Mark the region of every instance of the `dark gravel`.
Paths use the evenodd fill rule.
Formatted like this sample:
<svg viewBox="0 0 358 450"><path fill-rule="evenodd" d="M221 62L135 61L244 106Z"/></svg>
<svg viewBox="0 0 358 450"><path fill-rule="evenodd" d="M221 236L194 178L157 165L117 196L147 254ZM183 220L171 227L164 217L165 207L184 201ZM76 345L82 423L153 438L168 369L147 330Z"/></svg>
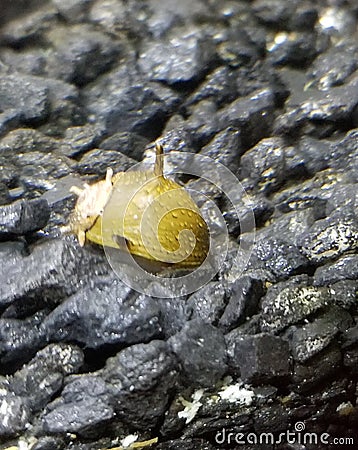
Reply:
<svg viewBox="0 0 358 450"><path fill-rule="evenodd" d="M268 449L293 449L322 450L348 447L333 445L333 438L350 438L349 449L358 445L358 309L358 9L356 1L270 0L175 1L61 0L2 0L0 19L0 449L23 450L95 450L130 447L130 440L144 441L159 438L150 448L161 450ZM184 172L193 165L188 152L210 157L233 171L250 197L238 194L239 209L210 181L182 176L179 181L207 196L197 198L205 216L211 218L219 236L225 223L229 234L227 257L215 278L191 295L163 299L134 292L114 275L101 248L91 244L81 248L74 237L61 233L76 200L69 187L102 179L108 166L116 172L126 170L151 153L157 139L167 152L180 151ZM272 433L272 439L296 430L299 423L307 433L329 434L329 443L236 442L241 437ZM157 296L171 293L165 281L153 285ZM205 173L208 179L228 184L211 166ZM224 219L216 224L211 199ZM253 238L255 243L251 253L248 244Z"/></svg>

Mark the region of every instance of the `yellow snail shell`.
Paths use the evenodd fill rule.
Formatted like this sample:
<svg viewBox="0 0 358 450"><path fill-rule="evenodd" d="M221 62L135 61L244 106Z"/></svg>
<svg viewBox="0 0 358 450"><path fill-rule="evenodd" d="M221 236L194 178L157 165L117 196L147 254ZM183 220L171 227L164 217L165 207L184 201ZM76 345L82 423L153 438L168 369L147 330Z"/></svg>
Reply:
<svg viewBox="0 0 358 450"><path fill-rule="evenodd" d="M120 172L112 176L112 170L107 170L106 180L90 185L86 185L83 191L73 187L72 191L79 195L75 209L70 219L69 227L78 237L80 245L84 245L86 240L108 247L123 249L124 242L131 254L153 261L159 261L165 264L173 264L182 268L199 266L205 259L209 250L209 231L206 223L202 217L199 209L187 191L177 183L163 176L163 150L161 145L156 144L156 160L153 170Z"/></svg>

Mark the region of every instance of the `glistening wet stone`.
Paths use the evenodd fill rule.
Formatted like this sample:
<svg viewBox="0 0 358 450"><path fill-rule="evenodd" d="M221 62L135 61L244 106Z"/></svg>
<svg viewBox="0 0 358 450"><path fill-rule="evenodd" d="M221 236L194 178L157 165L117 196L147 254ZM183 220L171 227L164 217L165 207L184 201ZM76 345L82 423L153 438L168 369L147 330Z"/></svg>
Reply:
<svg viewBox="0 0 358 450"><path fill-rule="evenodd" d="M174 385L176 378L175 362L165 342L153 340L150 344L138 344L123 350L114 357L109 359L103 369L93 373L74 378L66 385L59 400L52 403L42 419L43 430L48 433L63 433L66 429L86 437L97 436L101 434L101 427L115 418L134 431L140 429L145 430L147 426L155 426L165 410L169 394ZM156 404L156 409L150 408L150 404Z"/></svg>
<svg viewBox="0 0 358 450"><path fill-rule="evenodd" d="M240 370L242 380L252 383L274 382L280 378L289 376L290 372L289 359L289 350L287 342L279 338L266 333L262 333L252 336L244 335L237 340L234 350L233 363L237 364Z"/></svg>
<svg viewBox="0 0 358 450"><path fill-rule="evenodd" d="M226 368L226 347L224 337L221 331L199 319L194 319L187 322L181 331L169 339L169 343L173 352L177 357L181 364L183 375L183 379L187 383L198 386L207 386L211 385L220 379L225 372ZM203 345L204 342L211 344L209 345Z"/></svg>
<svg viewBox="0 0 358 450"><path fill-rule="evenodd" d="M137 436L135 444L158 437L160 449L234 448L237 443L217 443L222 433L280 433L294 428L296 422L304 422L306 432L333 437L352 436L357 442L357 295L356 246L358 161L357 52L357 6L355 1L316 2L312 0L198 1L36 0L18 2L2 0L0 20L0 207L22 209L18 206L48 204L51 215L45 227L29 232L41 208L31 208L31 216L17 222L21 234L2 234L0 245L0 441L4 448L43 450L89 450L122 447ZM193 191L206 219L212 217L213 204L222 212L228 231L228 256L213 279L187 298L172 290L164 277L152 283L154 294L174 297L162 299L135 293L121 283L112 272L100 247L88 243L81 249L74 238L64 236L61 229L74 207L75 195L68 189L102 178L108 166L118 171L152 156L156 139L164 146L166 172L184 170L178 181ZM249 196L238 195L238 215L219 186L223 183L214 166L203 170L209 181L189 176L195 154L211 156L235 172ZM214 218L215 236L223 232ZM246 444L247 450L256 449L259 444Z"/></svg>
<svg viewBox="0 0 358 450"><path fill-rule="evenodd" d="M24 201L20 201L0 207L0 239L4 239L7 235L9 237L13 235L24 235L38 230L44 227L48 222L50 215L50 210L47 201L43 199L37 199L26 202Z"/></svg>
<svg viewBox="0 0 358 450"><path fill-rule="evenodd" d="M80 291L65 301L51 312L43 322L42 329L51 341L65 341L70 342L74 341L83 344L88 348L99 348L105 345L130 345L141 342L147 342L156 337L160 337L161 329L159 319L160 311L157 304L149 297L134 299L127 298L130 291L128 287L119 281L112 280L112 282L96 289L88 288Z"/></svg>
<svg viewBox="0 0 358 450"><path fill-rule="evenodd" d="M37 311L49 303L53 305L78 290L85 279L89 280L96 273L107 273L108 267L101 257L97 257L81 250L77 245L61 240L48 240L36 245L30 255L22 255L17 252L11 253L3 264L3 269L1 273L0 304L2 308L9 307L15 315L18 308L23 314ZM91 271L87 270L92 267Z"/></svg>

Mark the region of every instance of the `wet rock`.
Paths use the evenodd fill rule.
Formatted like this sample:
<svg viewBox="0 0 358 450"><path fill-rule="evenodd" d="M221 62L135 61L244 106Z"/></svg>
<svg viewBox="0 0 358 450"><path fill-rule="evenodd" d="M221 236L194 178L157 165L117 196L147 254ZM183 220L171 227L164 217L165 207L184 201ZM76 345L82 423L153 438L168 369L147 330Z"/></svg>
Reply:
<svg viewBox="0 0 358 450"><path fill-rule="evenodd" d="M294 211L275 217L275 220L270 219L270 223L263 228L259 229L257 235L259 240L263 240L267 239L271 241L271 236L280 236L279 241L284 242L288 245L293 245L294 249L298 249L298 242L302 235L308 232L308 231L317 218L315 214L325 214L321 211L312 207L302 210ZM301 203L299 199L297 199L297 204L300 205ZM300 253L300 259L302 264L302 253Z"/></svg>
<svg viewBox="0 0 358 450"><path fill-rule="evenodd" d="M229 234L235 238L238 238L241 232L252 232L254 227L261 227L270 218L274 211L274 205L266 197L259 195L251 195L246 200L239 205L238 211L228 201L223 210L223 216L227 225ZM254 222L252 218L252 217L254 217Z"/></svg>
<svg viewBox="0 0 358 450"><path fill-rule="evenodd" d="M77 372L83 364L83 353L79 348L73 345L59 344L51 344L39 351L31 361L13 375L9 381L9 387L13 393L20 397L25 398L27 403L33 412L41 410L53 397L62 387L65 376ZM37 388L41 385L41 389Z"/></svg>
<svg viewBox="0 0 358 450"><path fill-rule="evenodd" d="M252 383L272 382L283 377L288 377L290 370L290 356L288 344L283 339L271 335L267 333L261 333L253 336L245 335L238 337L235 344L234 351L234 360L240 369L241 377L244 381Z"/></svg>
<svg viewBox="0 0 358 450"><path fill-rule="evenodd" d="M348 310L355 307L356 303L358 294L358 281L348 280L343 280L335 283L330 286L330 291L331 299L332 303L340 307Z"/></svg>
<svg viewBox="0 0 358 450"><path fill-rule="evenodd" d="M101 142L98 147L105 150L114 150L119 151L125 155L137 161L142 161L143 157L144 150L149 140L135 133L125 132L120 132L112 135Z"/></svg>
<svg viewBox="0 0 358 450"><path fill-rule="evenodd" d="M77 157L83 153L96 147L102 139L104 132L104 130L98 127L91 125L82 125L84 126L70 127L66 131L63 140L63 144L61 147L62 153L71 158Z"/></svg>
<svg viewBox="0 0 358 450"><path fill-rule="evenodd" d="M199 2L194 4L189 0L184 0L177 4L174 2L167 2L164 4L160 4L155 0L148 0L146 11L147 13L145 22L148 27L148 31L156 38L163 38L168 31L172 31L175 27L179 27L184 23L200 23L203 21L209 20L215 16L215 12L209 9L203 4ZM132 8L132 13L135 13L134 8Z"/></svg>
<svg viewBox="0 0 358 450"><path fill-rule="evenodd" d="M57 78L77 85L82 86L95 79L101 74L109 70L118 54L119 46L112 41L109 36L94 29L84 24L81 24L70 27L57 27L49 31L47 38L54 48L54 52L48 57L46 71L51 78Z"/></svg>
<svg viewBox="0 0 358 450"><path fill-rule="evenodd" d="M10 48L8 48L3 50L2 57L3 61L9 68L11 72L20 72L24 74L31 75L36 75L40 76L44 75L45 71L46 60L42 52L35 48L36 49L31 48L20 53Z"/></svg>
<svg viewBox="0 0 358 450"><path fill-rule="evenodd" d="M280 225L283 229L288 228L288 234L290 234L293 230L295 220L302 225L295 228L302 230L298 234L301 235L303 231L307 231L311 227L315 220L326 217L327 205L327 193L319 193L317 188L314 188L311 182L312 191L305 193L310 189L305 189L305 183L302 183L302 189L298 189L297 186L281 190L272 196L272 200L279 211L285 213L284 216L278 217L276 220L280 221ZM272 222L272 227L276 229L279 226ZM297 233L293 232L297 237ZM287 227L283 225L286 223Z"/></svg>
<svg viewBox="0 0 358 450"><path fill-rule="evenodd" d="M357 248L358 236L358 223L356 217L347 217L338 215L338 217L331 217L316 221L308 231L308 232L302 235L298 243L301 248L303 253L311 261L315 263L320 263L334 259L349 251L353 251Z"/></svg>
<svg viewBox="0 0 358 450"><path fill-rule="evenodd" d="M200 319L193 319L185 324L184 328L178 333L169 339L169 343L173 351L181 364L183 380L187 383L197 386L211 386L223 376L226 370L226 351L225 340L223 334L213 326L204 322Z"/></svg>
<svg viewBox="0 0 358 450"><path fill-rule="evenodd" d="M42 126L42 130L47 134L57 136L61 136L69 126L83 125L86 120L86 116L79 101L79 93L76 87L68 83L62 81L49 78L41 78L41 82L49 89L50 114L47 123Z"/></svg>
<svg viewBox="0 0 358 450"><path fill-rule="evenodd" d="M358 151L358 132L356 128L347 133L345 137L334 145L333 150L332 157L330 162L330 166L348 175L350 180L344 184L348 184L349 182L358 183L358 157L357 159Z"/></svg>
<svg viewBox="0 0 358 450"><path fill-rule="evenodd" d="M225 332L230 331L251 316L257 311L258 302L263 293L263 287L261 281L247 276L243 276L230 286L229 299L225 310L219 320L218 325Z"/></svg>
<svg viewBox="0 0 358 450"><path fill-rule="evenodd" d="M265 269L271 271L273 275L279 279L287 278L289 275L293 275L302 272L309 265L308 260L305 256L301 254L298 248L294 244L290 244L278 238L265 237L259 240L254 247L250 264L254 267L260 265Z"/></svg>
<svg viewBox="0 0 358 450"><path fill-rule="evenodd" d="M48 311L42 311L24 319L5 318L0 318L0 360L1 364L4 368L14 364L17 365L28 360L29 356L31 355L46 342L46 338L45 333L41 331L41 324Z"/></svg>
<svg viewBox="0 0 358 450"><path fill-rule="evenodd" d="M260 65L244 66L238 67L235 71L236 77L236 83L239 97L246 97L258 91L268 89L273 93L275 104L277 106L282 106L289 96L290 92L286 86L286 83L282 80L281 75L274 70L272 66L263 60L262 59ZM267 38L265 33L264 38L264 53L266 50L266 42Z"/></svg>
<svg viewBox="0 0 358 450"><path fill-rule="evenodd" d="M191 95L186 102L187 107L203 100L210 100L214 101L217 107L221 106L232 101L237 97L236 74L234 71L225 66L216 69L207 76L202 83Z"/></svg>
<svg viewBox="0 0 358 450"><path fill-rule="evenodd" d="M64 177L70 173L70 161L63 156L53 152L32 151L31 152L16 154L12 157L5 158L16 168L16 172L14 175L15 181L15 185L26 192L26 197L37 197L44 192L54 188L55 182L56 179ZM35 166L32 161L37 161Z"/></svg>
<svg viewBox="0 0 358 450"><path fill-rule="evenodd" d="M191 135L195 147L199 148L207 144L225 126L221 126L218 120L217 112L217 108L215 104L212 100L202 100L188 109L189 116L187 120L180 116L173 116L168 122L165 129L165 132L170 132L178 127L182 128Z"/></svg>
<svg viewBox="0 0 358 450"><path fill-rule="evenodd" d="M50 404L42 420L42 425L43 429L47 434L71 432L89 437L98 435L98 432L90 430L99 430L115 416L113 408L110 404L110 397L105 382L100 378L93 375L85 375L76 379L65 386L61 394L61 398Z"/></svg>
<svg viewBox="0 0 358 450"><path fill-rule="evenodd" d="M237 26L222 31L219 39L218 39L217 49L220 59L230 67L235 68L245 66L252 66L254 63L264 51L262 47L262 42L260 39L256 40L251 39L250 33L242 26Z"/></svg>
<svg viewBox="0 0 358 450"><path fill-rule="evenodd" d="M48 433L76 432L83 436L88 437L101 434L104 425L115 418L119 421L126 424L134 431L145 430L156 425L159 419L165 410L169 394L174 385L176 377L175 362L169 351L167 344L162 341L153 341L148 344L138 344L123 350L114 357L107 360L106 367L100 371L73 378L65 387L60 398L50 404L42 419L42 428Z"/></svg>
<svg viewBox="0 0 358 450"><path fill-rule="evenodd" d="M56 22L56 9L51 5L48 4L31 12L24 16L22 16L17 13L12 21L7 24L2 31L5 42L15 47L24 45L28 42L40 42L44 32L52 26L55 26Z"/></svg>
<svg viewBox="0 0 358 450"><path fill-rule="evenodd" d="M105 273L109 268L102 258L95 256L73 244L59 240L49 240L36 245L28 256L24 256L14 253L2 262L3 269L1 275L2 281L0 285L0 304L2 308L12 305L7 313L8 317L18 315L21 310L21 315L31 314L46 305L56 304L59 300L68 296L78 290L82 283L89 282L96 274Z"/></svg>
<svg viewBox="0 0 358 450"><path fill-rule="evenodd" d="M8 203L9 203L10 198L10 194L8 189L6 185L4 183L0 182L0 206L4 205Z"/></svg>
<svg viewBox="0 0 358 450"><path fill-rule="evenodd" d="M122 351L116 356L108 360L103 372L103 377L113 390L115 399L117 403L116 412L119 418L135 429L147 429L155 424L165 411L169 396L176 382L177 374L176 362L171 353L169 345L162 341L154 340L147 344L140 344L132 346ZM155 409L150 405L156 405Z"/></svg>
<svg viewBox="0 0 358 450"><path fill-rule="evenodd" d="M254 428L256 433L269 433L273 430L277 431L286 432L287 428L289 427L290 419L289 413L286 408L282 405L274 404L275 405L266 406L259 408L254 414ZM264 447L265 443L261 446Z"/></svg>
<svg viewBox="0 0 358 450"><path fill-rule="evenodd" d="M7 110L4 112L0 113L0 136L5 134L12 129L17 128L15 127L19 126L20 120L20 116L16 110L14 109L9 109L11 110Z"/></svg>
<svg viewBox="0 0 358 450"><path fill-rule="evenodd" d="M264 139L242 156L240 162L240 179L245 179L245 186L263 193L268 194L278 190L287 179L298 178L305 174L304 160L300 156L293 147L287 147L282 139L277 138L268 138Z"/></svg>
<svg viewBox="0 0 358 450"><path fill-rule="evenodd" d="M332 194L328 200L326 210L328 216L337 214L337 211L341 211L341 213L348 215L357 212L358 204L358 197L357 186L353 183L348 184L340 184L332 189Z"/></svg>
<svg viewBox="0 0 358 450"><path fill-rule="evenodd" d="M53 310L44 321L42 327L45 331L49 340L54 341L60 341L79 342L89 348L99 348L105 344L128 345L141 342L148 342L161 334L161 328L159 320L159 309L157 303L150 297L140 297L128 298L129 288L118 280L111 280L105 286L81 290Z"/></svg>
<svg viewBox="0 0 358 450"><path fill-rule="evenodd" d="M108 92L103 92L100 85L92 87L88 98L91 112L101 121L105 124L106 129L109 134L113 134L119 132L132 132L153 139L159 135L164 123L168 110L169 105L166 105L154 91L153 89L143 85L140 81L135 82L126 86L121 86L115 87L115 84L103 88ZM100 102L94 99L100 97ZM129 79L127 83L132 83ZM113 93L108 91L113 89ZM119 78L123 75L118 74Z"/></svg>
<svg viewBox="0 0 358 450"><path fill-rule="evenodd" d="M260 324L259 322L260 318L259 314L256 314L247 321L241 325L231 331L225 335L226 344L227 344L228 361L230 368L234 374L239 375L240 373L235 357L235 350L236 342L241 339L242 336L251 335L255 335L260 333Z"/></svg>
<svg viewBox="0 0 358 450"><path fill-rule="evenodd" d="M270 57L273 64L282 66L286 65L299 68L303 66L308 66L314 59L318 55L326 49L329 41L327 37L313 32L298 33L294 32L292 33L281 33L279 42L274 41L269 47Z"/></svg>
<svg viewBox="0 0 358 450"><path fill-rule="evenodd" d="M160 325L161 329L161 333L165 340L179 332L183 327L191 315L190 306L187 306L183 298L178 298L178 300L173 301L173 298L162 298L156 299L152 298L152 302L156 302L158 308L160 312L159 315ZM163 294L169 294L167 290L162 288L160 292Z"/></svg>
<svg viewBox="0 0 358 450"><path fill-rule="evenodd" d="M239 131L233 128L229 127L219 133L205 146L201 149L200 154L209 157L222 164L231 170L236 171L242 151L240 135Z"/></svg>
<svg viewBox="0 0 358 450"><path fill-rule="evenodd" d="M245 149L249 148L265 137L269 135L273 122L274 97L271 89L263 89L255 92L244 98L239 98L222 109L219 116L219 121L223 128L229 126L233 127L240 130L241 136L242 144Z"/></svg>
<svg viewBox="0 0 358 450"><path fill-rule="evenodd" d="M350 280L354 280L358 279L358 255L347 255L338 259L337 261L318 267L314 275L314 283L319 286L322 286L337 282L338 281L347 279Z"/></svg>
<svg viewBox="0 0 358 450"><path fill-rule="evenodd" d="M57 152L63 145L55 139L45 135L37 130L29 128L19 128L10 132L0 140L0 154L9 158L14 157L18 154L23 153L28 153L37 151L41 151L45 153Z"/></svg>
<svg viewBox="0 0 358 450"><path fill-rule="evenodd" d="M292 354L295 360L302 363L314 356L328 346L339 332L343 332L351 326L352 322L352 317L344 310L335 306L331 306L328 311L318 316L315 320L300 327L293 326L286 331L285 335L289 342Z"/></svg>
<svg viewBox="0 0 358 450"><path fill-rule="evenodd" d="M52 0L52 2L59 12L68 22L72 22L83 21L86 17L90 6L93 1L94 0Z"/></svg>
<svg viewBox="0 0 358 450"><path fill-rule="evenodd" d="M172 85L183 83L196 82L202 78L213 64L216 58L214 45L209 38L196 30L187 29L183 29L182 33L176 32L174 36L169 39L167 43L161 42L146 42L140 50L139 59L139 66L142 73L147 74L150 79L163 82Z"/></svg>
<svg viewBox="0 0 358 450"><path fill-rule="evenodd" d="M37 199L29 201L20 201L12 203L12 204L0 207L0 239L14 235L25 235L43 228L48 222L50 215L50 210L47 201L42 199Z"/></svg>
<svg viewBox="0 0 358 450"><path fill-rule="evenodd" d="M342 124L349 124L355 126L356 122L355 112L358 99L357 94L358 77L356 75L351 77L350 82L340 86L331 88L329 92L314 90L303 93L298 92L295 100L289 110L278 118L275 124L275 129L277 133L288 134L297 133L298 129L306 130L307 134L316 135L319 137L326 137L332 134L336 126L342 126Z"/></svg>
<svg viewBox="0 0 358 450"><path fill-rule="evenodd" d="M291 387L294 392L307 392L315 386L322 385L323 381L333 375L341 367L341 353L336 343L333 343L313 358L303 364L296 362L294 365L292 376L292 383Z"/></svg>
<svg viewBox="0 0 358 450"><path fill-rule="evenodd" d="M5 391L0 394L0 437L12 437L25 430L29 420L30 416L30 412L29 408L23 400L23 399Z"/></svg>
<svg viewBox="0 0 358 450"><path fill-rule="evenodd" d="M15 111L19 122L28 125L39 123L45 120L49 113L50 105L49 93L46 84L42 82L40 78L19 74L0 75L0 95L2 99L1 106L2 112L7 111Z"/></svg>
<svg viewBox="0 0 358 450"><path fill-rule="evenodd" d="M318 89L327 90L331 87L342 85L347 79L351 75L357 70L358 66L357 62L358 52L358 48L355 42L348 40L337 45L333 46L321 55L318 56L313 63L307 74L308 78L312 78L312 82L320 88Z"/></svg>
<svg viewBox="0 0 358 450"><path fill-rule="evenodd" d="M141 2L119 3L115 0L101 0L99 1L95 1L90 9L89 18L91 22L101 26L104 29L113 32L118 32L118 30L125 35L140 37L148 37L148 28L147 24L148 16L148 9L147 4L142 4Z"/></svg>
<svg viewBox="0 0 358 450"><path fill-rule="evenodd" d="M216 324L225 308L226 302L226 290L222 283L212 281L207 284L190 296L187 302L188 311L191 311L191 318L201 318L205 323Z"/></svg>
<svg viewBox="0 0 358 450"><path fill-rule="evenodd" d="M358 326L356 325L346 330L343 336L343 343L342 347L344 350L343 362L344 366L349 368L351 370L356 372L357 370L358 352L357 348L358 340Z"/></svg>
<svg viewBox="0 0 358 450"><path fill-rule="evenodd" d="M255 0L253 3L253 10L257 18L262 22L277 29L283 29L296 30L305 29L309 30L313 29L315 23L318 17L317 8L309 2L305 1L306 0L295 2L287 2L283 3L278 0Z"/></svg>
<svg viewBox="0 0 358 450"><path fill-rule="evenodd" d="M289 325L296 323L322 308L330 302L330 292L328 288L324 287L316 287L307 285L307 281L305 281L305 277L300 276L283 282L278 283L269 288L262 301L262 318L261 327L263 331L278 331L283 329Z"/></svg>
<svg viewBox="0 0 358 450"><path fill-rule="evenodd" d="M99 178L103 179L105 176L107 168L112 168L115 173L125 171L135 164L137 162L119 151L115 151L98 149L88 151L83 155L79 162L75 165L76 171L82 175L91 174L95 174Z"/></svg>
<svg viewBox="0 0 358 450"><path fill-rule="evenodd" d="M62 450L64 445L63 440L59 438L46 436L44 437L39 437L37 441L34 445L32 450Z"/></svg>

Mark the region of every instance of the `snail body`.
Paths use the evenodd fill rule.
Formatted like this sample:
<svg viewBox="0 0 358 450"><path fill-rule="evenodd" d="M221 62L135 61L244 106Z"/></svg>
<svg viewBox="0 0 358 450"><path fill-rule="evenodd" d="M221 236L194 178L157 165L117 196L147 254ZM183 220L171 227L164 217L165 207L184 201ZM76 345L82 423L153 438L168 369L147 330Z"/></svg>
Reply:
<svg viewBox="0 0 358 450"><path fill-rule="evenodd" d="M81 246L87 240L108 247L122 249L126 244L128 251L132 254L150 261L159 261L165 264L174 264L179 267L195 267L200 265L206 258L209 248L209 234L207 225L200 213L199 209L187 191L177 183L165 177L163 171L162 147L156 144L156 160L153 170L120 172L112 176L110 169L107 173L106 180L87 187L81 192L72 191L79 195L73 216L70 220L70 228L77 235Z"/></svg>

